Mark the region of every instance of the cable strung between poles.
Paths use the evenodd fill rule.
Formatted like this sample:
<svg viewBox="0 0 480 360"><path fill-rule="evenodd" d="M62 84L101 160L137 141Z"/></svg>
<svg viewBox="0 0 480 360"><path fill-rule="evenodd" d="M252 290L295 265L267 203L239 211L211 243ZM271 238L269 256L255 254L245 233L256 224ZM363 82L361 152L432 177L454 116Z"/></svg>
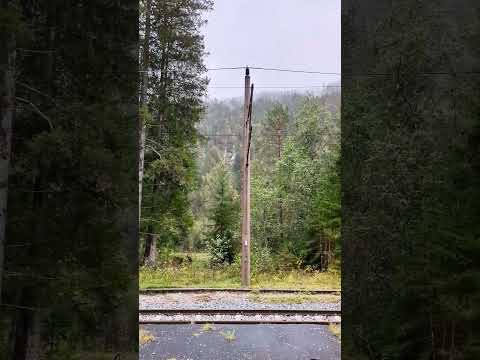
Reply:
<svg viewBox="0 0 480 360"><path fill-rule="evenodd" d="M315 74L336 75L341 75L341 73L335 72L329 72L311 71L305 70L285 69L275 68L255 67L249 67L250 69L259 70L270 71L285 72L298 73ZM219 67L217 68L207 68L207 71L234 70L239 70L246 69L246 67Z"/></svg>

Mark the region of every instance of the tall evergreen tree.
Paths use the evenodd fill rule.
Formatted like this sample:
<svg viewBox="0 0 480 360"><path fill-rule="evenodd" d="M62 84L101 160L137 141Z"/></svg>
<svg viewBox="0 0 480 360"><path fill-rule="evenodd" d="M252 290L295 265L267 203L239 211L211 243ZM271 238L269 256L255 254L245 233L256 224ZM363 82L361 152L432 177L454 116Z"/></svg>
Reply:
<svg viewBox="0 0 480 360"><path fill-rule="evenodd" d="M232 182L231 171L223 161L218 164L212 171L209 177L209 181L211 197L208 217L211 228L208 235L208 241L212 264L214 265L229 264L233 262L237 248L235 239L239 237L235 236L238 231L238 227L239 209L238 200L234 190Z"/></svg>
<svg viewBox="0 0 480 360"><path fill-rule="evenodd" d="M7 236L3 282L2 303L10 305L1 309L0 348L5 358L24 359L45 358L47 354L64 358L66 346L70 355L80 349L101 350L127 348L132 331L132 323L126 324L125 310L130 306L135 307L138 299L127 296L131 279L138 275L137 266L127 261L129 255L137 256L137 229L135 217L130 215L136 211L136 169L137 59L133 54L137 44L138 3L134 2L120 4L111 2L59 1L2 1L0 11L1 47L13 46L2 41L16 34L15 84L15 93L9 92L9 110L15 112L11 141L11 157L9 177ZM24 28L21 36L13 29L19 25ZM2 167L2 187L7 166ZM4 4L15 4L15 13ZM4 109L4 94L2 89L2 114ZM2 86L5 79L2 65ZM97 332L90 332L95 323ZM3 50L1 65L5 64ZM133 331L137 331L135 318Z"/></svg>
<svg viewBox="0 0 480 360"><path fill-rule="evenodd" d="M194 181L194 147L197 137L195 126L200 119L203 109L202 98L206 90L207 80L203 75L205 71L203 60L205 54L203 37L200 33L200 28L205 22L202 15L212 7L211 0L196 0L170 1L152 0L151 7L149 55L148 109L152 116L151 124L147 124L146 137L144 196L141 226L143 237L143 264L155 264L157 242L161 241L163 245L175 245L185 238L193 222L188 196Z"/></svg>

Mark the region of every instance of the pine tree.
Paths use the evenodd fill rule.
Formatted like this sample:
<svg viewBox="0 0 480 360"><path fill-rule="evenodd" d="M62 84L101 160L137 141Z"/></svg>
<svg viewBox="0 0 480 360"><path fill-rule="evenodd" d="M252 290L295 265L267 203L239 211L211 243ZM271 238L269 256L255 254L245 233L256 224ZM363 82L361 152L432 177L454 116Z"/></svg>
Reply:
<svg viewBox="0 0 480 360"><path fill-rule="evenodd" d="M8 179L8 222L6 228L5 274L2 283L2 302L12 304L8 311L0 310L0 347L3 358L45 358L48 348L52 357L65 358L60 352L67 346L70 355L77 349L101 350L118 348L121 337L117 336L120 328L131 335L132 328L119 313L126 310L132 299L127 293L139 269L127 261L129 255L136 255L136 217L131 216L136 210L138 200L134 186L136 179L136 121L137 104L134 100L137 88L137 58L130 55L137 43L137 32L131 25L138 19L137 4L119 4L114 2L2 1L0 8L1 49L16 49L15 64L2 53L0 64L0 77L9 79L8 110L15 113L5 114L2 105L2 126L7 125L6 117L13 121L10 165L5 161L0 165L3 169L10 168ZM92 323L98 324L95 333L91 332ZM3 7L9 3L15 6L15 10ZM14 67L15 71L14 85L10 78ZM26 309L45 309L39 312ZM5 73L8 59L9 72Z"/></svg>
<svg viewBox="0 0 480 360"><path fill-rule="evenodd" d="M143 264L156 264L156 245L160 240L163 246L174 246L184 239L193 223L189 195L194 183L195 177L194 147L197 139L197 131L195 127L203 112L203 103L202 98L206 90L207 80L203 75L205 71L203 60L205 53L200 27L204 24L203 13L211 8L212 2L207 0L165 1L151 0L150 25L148 95L147 104L152 118L146 130L143 191L141 229L144 234Z"/></svg>
<svg viewBox="0 0 480 360"><path fill-rule="evenodd" d="M231 264L234 260L236 249L236 239L235 234L238 227L238 220L239 210L235 192L233 188L231 174L225 162L220 162L212 171L210 179L210 183L212 195L208 218L211 226L208 237L208 242L212 265L221 265L226 263Z"/></svg>

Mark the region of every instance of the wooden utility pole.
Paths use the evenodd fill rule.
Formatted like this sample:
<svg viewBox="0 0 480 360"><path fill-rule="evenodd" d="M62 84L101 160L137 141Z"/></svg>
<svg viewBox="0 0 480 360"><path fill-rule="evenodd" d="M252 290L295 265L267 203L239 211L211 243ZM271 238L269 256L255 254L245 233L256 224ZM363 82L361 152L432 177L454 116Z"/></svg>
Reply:
<svg viewBox="0 0 480 360"><path fill-rule="evenodd" d="M251 133L252 129L251 122L252 100L253 92L253 84L251 88L250 84L249 67L246 68L245 83L244 112L243 123L242 150L242 174L241 199L242 221L242 225L241 229L242 233L241 239L242 243L241 283L243 287L250 287L250 155Z"/></svg>

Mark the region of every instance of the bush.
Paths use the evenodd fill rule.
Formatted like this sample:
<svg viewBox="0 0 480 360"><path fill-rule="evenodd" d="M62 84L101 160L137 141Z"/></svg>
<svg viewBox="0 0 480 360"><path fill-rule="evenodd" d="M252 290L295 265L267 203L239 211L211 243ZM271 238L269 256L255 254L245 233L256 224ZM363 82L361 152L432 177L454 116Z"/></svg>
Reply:
<svg viewBox="0 0 480 360"><path fill-rule="evenodd" d="M297 255L294 254L293 251L289 250L288 248L284 247L278 254L276 258L277 258L278 269L283 270L292 270L299 269L303 266L303 261L301 257Z"/></svg>
<svg viewBox="0 0 480 360"><path fill-rule="evenodd" d="M251 265L253 273L270 273L275 271L277 267L276 262L269 248L265 246L260 246L254 244L251 251Z"/></svg>
<svg viewBox="0 0 480 360"><path fill-rule="evenodd" d="M215 237L210 240L209 245L210 261L212 266L220 266L226 264L232 264L234 260L235 256L235 249L233 235L230 231L224 231L226 232L216 234Z"/></svg>

